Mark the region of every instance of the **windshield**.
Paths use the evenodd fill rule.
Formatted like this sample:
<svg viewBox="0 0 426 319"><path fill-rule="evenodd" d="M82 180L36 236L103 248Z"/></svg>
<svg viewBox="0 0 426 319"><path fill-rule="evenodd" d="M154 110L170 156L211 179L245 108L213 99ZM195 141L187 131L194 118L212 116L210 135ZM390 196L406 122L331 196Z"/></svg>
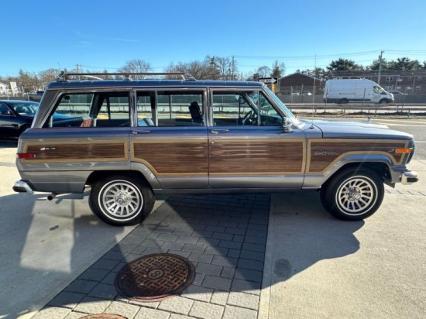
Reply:
<svg viewBox="0 0 426 319"><path fill-rule="evenodd" d="M10 104L14 111L20 115L24 115L33 116L36 114L39 104L37 103L10 103Z"/></svg>
<svg viewBox="0 0 426 319"><path fill-rule="evenodd" d="M278 106L280 110L284 113L286 117L297 124L301 122L295 117L295 116L287 107L281 100L280 98L279 98L265 85L263 88L267 94L269 98L271 98L276 106Z"/></svg>
<svg viewBox="0 0 426 319"><path fill-rule="evenodd" d="M382 87L378 86L374 86L373 89L375 93L380 94L384 94L386 92Z"/></svg>

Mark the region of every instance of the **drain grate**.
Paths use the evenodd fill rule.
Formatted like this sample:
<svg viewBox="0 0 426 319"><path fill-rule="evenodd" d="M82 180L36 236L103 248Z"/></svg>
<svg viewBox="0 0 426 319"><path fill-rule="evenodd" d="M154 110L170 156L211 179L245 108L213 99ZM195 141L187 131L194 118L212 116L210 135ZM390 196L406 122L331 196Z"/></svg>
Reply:
<svg viewBox="0 0 426 319"><path fill-rule="evenodd" d="M128 318L119 315L113 314L103 313L99 313L101 314L93 314L82 317L80 318L83 319L126 319Z"/></svg>
<svg viewBox="0 0 426 319"><path fill-rule="evenodd" d="M172 254L163 253L161 254L153 254L142 257L129 263L120 270L116 278L115 283L116 288L123 296L140 301L157 301L172 295L176 295L180 293L192 283L195 274L194 267L190 261L180 256Z"/></svg>

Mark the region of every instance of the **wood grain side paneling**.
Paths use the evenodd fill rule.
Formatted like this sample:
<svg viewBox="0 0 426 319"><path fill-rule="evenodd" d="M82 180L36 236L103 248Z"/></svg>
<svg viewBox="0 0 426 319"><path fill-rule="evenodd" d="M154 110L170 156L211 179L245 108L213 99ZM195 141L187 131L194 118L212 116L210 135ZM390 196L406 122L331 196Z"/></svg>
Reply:
<svg viewBox="0 0 426 319"><path fill-rule="evenodd" d="M394 150L398 147L405 147L405 142L373 141L359 141L343 140L339 141L325 140L320 141L311 141L309 144L308 157L308 172L322 172L330 165L340 157L346 153L372 154L379 153L388 155L393 160L395 164L401 162L403 155L399 154L395 154Z"/></svg>
<svg viewBox="0 0 426 319"><path fill-rule="evenodd" d="M274 174L301 173L303 170L304 154L304 146L303 141L272 141L264 140L260 141L252 140L215 140L210 145L210 174L245 174L249 175L254 174Z"/></svg>
<svg viewBox="0 0 426 319"><path fill-rule="evenodd" d="M54 161L91 160L95 161L100 160L110 160L119 159L123 160L127 158L126 153L126 143L77 143L73 144L69 143L59 143L37 144L29 144L27 147L27 152L30 153L35 154L35 160L40 161Z"/></svg>
<svg viewBox="0 0 426 319"><path fill-rule="evenodd" d="M191 141L187 142L183 141L175 142L177 141L166 142L162 141L156 142L135 142L133 145L133 153L132 158L133 160L149 164L158 174L163 175L177 174L192 175L208 175L208 151L207 140L197 142Z"/></svg>

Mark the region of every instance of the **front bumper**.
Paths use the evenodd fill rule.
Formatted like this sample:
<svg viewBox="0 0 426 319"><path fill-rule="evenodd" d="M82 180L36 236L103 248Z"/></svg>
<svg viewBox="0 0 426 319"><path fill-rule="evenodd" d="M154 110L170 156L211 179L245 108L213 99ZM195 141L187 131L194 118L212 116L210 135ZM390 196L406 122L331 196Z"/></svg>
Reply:
<svg viewBox="0 0 426 319"><path fill-rule="evenodd" d="M408 185L414 183L418 181L418 176L417 172L413 171L407 171L403 173L402 172L401 179L401 183L405 185Z"/></svg>
<svg viewBox="0 0 426 319"><path fill-rule="evenodd" d="M30 184L27 182L23 180L19 180L14 184L13 189L14 191L20 193L28 193L32 194L33 192L33 190Z"/></svg>

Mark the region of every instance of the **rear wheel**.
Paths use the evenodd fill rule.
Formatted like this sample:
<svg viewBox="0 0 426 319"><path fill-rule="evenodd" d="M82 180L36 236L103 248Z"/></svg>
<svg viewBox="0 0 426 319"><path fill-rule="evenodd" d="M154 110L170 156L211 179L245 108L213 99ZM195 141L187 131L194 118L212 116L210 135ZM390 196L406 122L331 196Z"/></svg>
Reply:
<svg viewBox="0 0 426 319"><path fill-rule="evenodd" d="M384 188L383 181L374 171L364 168L355 169L351 168L342 171L332 178L321 190L321 200L324 207L334 216L340 219L347 220L361 220L370 216L377 211L382 202L384 194Z"/></svg>
<svg viewBox="0 0 426 319"><path fill-rule="evenodd" d="M151 212L155 199L151 189L138 179L132 176L121 175L117 175L101 179L93 185L90 195L89 203L92 210L100 219L109 224L122 226L127 225L131 225L139 223Z"/></svg>
<svg viewBox="0 0 426 319"><path fill-rule="evenodd" d="M387 99L381 99L379 102L379 104L383 104L382 105L390 103L391 102Z"/></svg>

